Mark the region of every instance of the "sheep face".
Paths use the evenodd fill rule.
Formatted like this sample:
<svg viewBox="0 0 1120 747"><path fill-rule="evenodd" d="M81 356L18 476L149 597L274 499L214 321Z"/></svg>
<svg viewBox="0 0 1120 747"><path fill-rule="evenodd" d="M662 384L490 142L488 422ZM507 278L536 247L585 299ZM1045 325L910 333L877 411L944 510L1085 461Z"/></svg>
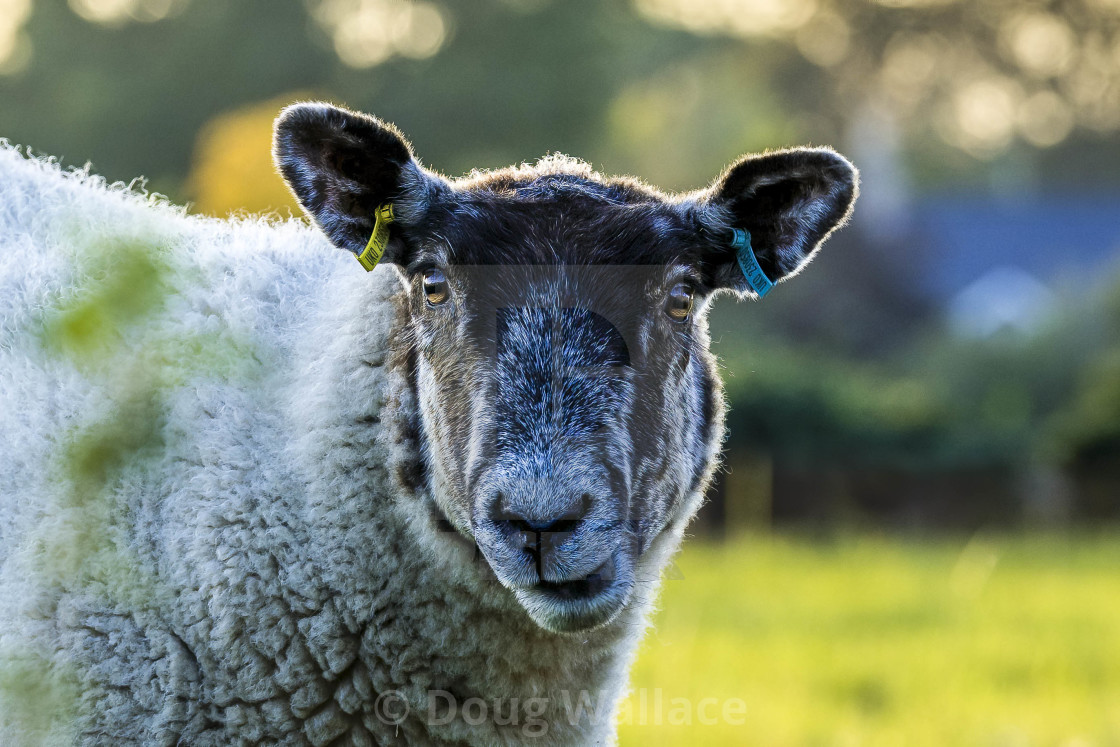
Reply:
<svg viewBox="0 0 1120 747"><path fill-rule="evenodd" d="M434 495L456 530L474 539L500 581L512 590L536 622L552 630L578 630L607 621L626 604L639 574L656 576L659 569L642 568L638 560L674 517L691 513L690 499L705 481L717 431L717 389L706 355L707 340L702 318L689 312L687 299L698 281L686 266L544 264L544 254L587 255L610 245L612 220L598 233L556 236L560 246L540 245L533 265L479 265L468 251L453 254L440 247L420 253L420 270L408 278L410 321L415 341L417 389ZM507 247L512 255L529 253L523 245ZM496 249L493 240L476 245Z"/></svg>
<svg viewBox="0 0 1120 747"><path fill-rule="evenodd" d="M697 506L713 467L722 433L722 402L704 319L709 300L721 290L751 296L733 229L750 231L761 270L773 281L795 273L849 212L857 190L855 169L833 151L801 149L742 159L706 190L672 198L631 180L605 179L580 162L554 156L536 164L449 181L420 168L399 132L374 118L322 105L300 105L287 109L277 121L276 160L301 204L336 245L358 254L369 239L377 206L392 202L396 216L383 260L395 266L404 286L399 338L407 341L410 382L419 404L425 487L452 529L477 544L494 574L541 627L561 633L607 625L625 608L641 584L655 582L667 553L655 551L663 537L674 543Z"/></svg>

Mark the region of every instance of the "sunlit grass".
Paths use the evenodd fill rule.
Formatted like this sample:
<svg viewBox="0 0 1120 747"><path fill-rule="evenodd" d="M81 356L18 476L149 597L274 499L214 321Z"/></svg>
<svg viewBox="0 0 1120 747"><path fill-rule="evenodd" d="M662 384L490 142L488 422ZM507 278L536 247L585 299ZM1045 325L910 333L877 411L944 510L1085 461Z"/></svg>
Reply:
<svg viewBox="0 0 1120 747"><path fill-rule="evenodd" d="M666 580L655 628L646 639L632 677L633 692L619 732L622 744L897 745L1095 745L1120 744L1120 536L1088 534L1065 536L996 536L967 539L910 540L846 534L832 539L743 537L722 547L693 542L678 560L682 580ZM720 708L733 699L743 700L742 724L726 723ZM670 704L678 697L677 723L690 714L691 725L672 724ZM704 697L716 699L701 715L698 705ZM658 688L662 706L659 725L655 705Z"/></svg>

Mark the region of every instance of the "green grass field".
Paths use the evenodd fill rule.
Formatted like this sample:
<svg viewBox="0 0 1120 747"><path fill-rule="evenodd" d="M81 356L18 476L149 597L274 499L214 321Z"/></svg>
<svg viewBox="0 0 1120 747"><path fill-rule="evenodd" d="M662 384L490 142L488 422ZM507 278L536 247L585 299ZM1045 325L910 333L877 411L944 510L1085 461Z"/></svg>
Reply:
<svg viewBox="0 0 1120 747"><path fill-rule="evenodd" d="M994 535L964 539L906 539L850 534L829 538L748 536L720 545L690 542L665 581L654 628L647 636L632 676L629 706L619 715L622 745L1059 745L1066 747L1120 744L1120 535L1086 533L1067 535Z"/></svg>

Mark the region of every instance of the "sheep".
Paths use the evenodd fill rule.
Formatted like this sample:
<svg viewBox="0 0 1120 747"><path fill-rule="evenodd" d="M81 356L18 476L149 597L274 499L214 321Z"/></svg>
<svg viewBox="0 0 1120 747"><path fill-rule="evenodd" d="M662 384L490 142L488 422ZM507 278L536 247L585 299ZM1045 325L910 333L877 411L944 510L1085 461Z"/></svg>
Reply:
<svg viewBox="0 0 1120 747"><path fill-rule="evenodd" d="M711 299L722 292L754 298L801 269L826 237L847 219L858 190L855 168L832 150L802 148L742 158L706 189L672 197L632 179L604 177L576 159L552 155L532 164L450 180L422 167L397 129L371 116L320 104L299 104L282 111L274 128L276 164L314 225L298 220L200 218L133 188L30 157L0 142L0 609L0 744L419 744L610 743L615 712L666 565L703 497L723 438L723 399L704 319Z"/></svg>

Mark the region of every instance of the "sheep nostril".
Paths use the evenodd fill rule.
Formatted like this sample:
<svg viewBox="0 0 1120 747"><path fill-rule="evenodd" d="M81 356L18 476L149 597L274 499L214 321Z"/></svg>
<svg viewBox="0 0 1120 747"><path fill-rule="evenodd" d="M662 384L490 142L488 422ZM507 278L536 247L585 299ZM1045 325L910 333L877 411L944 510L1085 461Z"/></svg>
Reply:
<svg viewBox="0 0 1120 747"><path fill-rule="evenodd" d="M538 514L531 517L514 513L494 517L495 523L501 528L515 541L526 547L538 545L542 534L557 534L574 532L583 522L591 509L592 497L586 493L581 496L580 500L567 510L548 518L541 518Z"/></svg>
<svg viewBox="0 0 1120 747"><path fill-rule="evenodd" d="M555 526L563 520L559 518L541 520L519 519L513 522L523 531L535 532L538 533L550 531L556 531Z"/></svg>
<svg viewBox="0 0 1120 747"><path fill-rule="evenodd" d="M539 548L541 537L541 529L538 529L537 523L532 522L515 515L499 515L492 518L494 524L506 537L508 542L518 548L536 552Z"/></svg>
<svg viewBox="0 0 1120 747"><path fill-rule="evenodd" d="M510 544L519 549L527 551L532 555L539 555L542 539L542 530L537 530L532 523L521 519L499 519L494 522L509 540Z"/></svg>
<svg viewBox="0 0 1120 747"><path fill-rule="evenodd" d="M531 530L515 529L513 536L514 543L520 548L535 552L540 544L540 533Z"/></svg>

